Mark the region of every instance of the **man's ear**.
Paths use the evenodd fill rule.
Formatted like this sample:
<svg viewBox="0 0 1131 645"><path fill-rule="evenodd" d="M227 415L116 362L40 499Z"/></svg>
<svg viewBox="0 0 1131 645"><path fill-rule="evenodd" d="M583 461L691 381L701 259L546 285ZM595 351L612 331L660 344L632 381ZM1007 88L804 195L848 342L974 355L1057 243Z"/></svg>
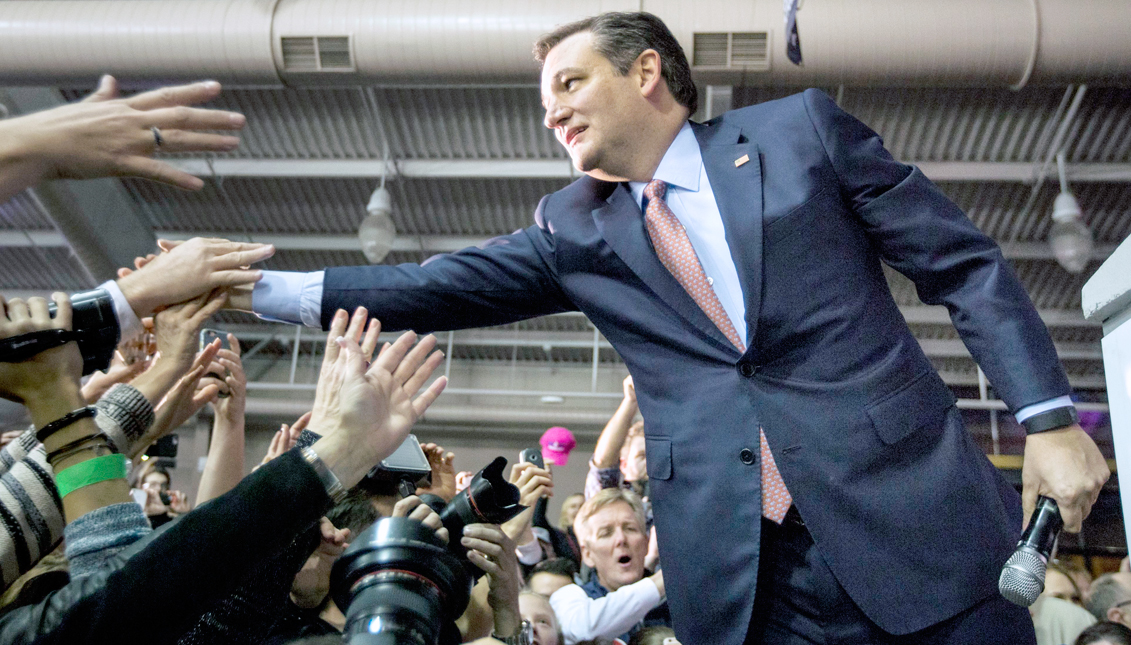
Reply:
<svg viewBox="0 0 1131 645"><path fill-rule="evenodd" d="M592 558L592 556L588 546L582 543L580 546L583 564L591 568L595 568L595 562Z"/></svg>
<svg viewBox="0 0 1131 645"><path fill-rule="evenodd" d="M647 49L640 54L634 64L634 70L639 79L641 93L645 98L652 99L656 98L655 93L661 90L666 90L666 84L663 79L661 71L662 64L659 53L653 49Z"/></svg>
<svg viewBox="0 0 1131 645"><path fill-rule="evenodd" d="M1108 621L1121 624L1124 624L1122 620L1122 611L1117 607L1112 607L1107 610L1106 615Z"/></svg>

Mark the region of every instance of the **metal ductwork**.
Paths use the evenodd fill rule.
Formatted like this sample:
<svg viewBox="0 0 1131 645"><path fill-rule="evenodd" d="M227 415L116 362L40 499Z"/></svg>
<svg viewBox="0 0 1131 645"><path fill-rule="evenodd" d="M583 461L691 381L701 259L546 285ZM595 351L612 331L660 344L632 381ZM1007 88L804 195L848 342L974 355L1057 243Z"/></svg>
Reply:
<svg viewBox="0 0 1131 645"><path fill-rule="evenodd" d="M155 83L212 77L237 86L292 86L443 83L532 82L538 73L530 53L532 42L558 24L609 10L647 10L663 18L684 46L699 81L707 84L1012 86L1073 83L1124 84L1131 82L1131 1L1112 0L806 0L797 14L805 66L793 66L784 55L782 3L778 0L572 0L530 0L518 3L489 0L11 0L0 2L0 85L88 85L104 71L134 82Z"/></svg>

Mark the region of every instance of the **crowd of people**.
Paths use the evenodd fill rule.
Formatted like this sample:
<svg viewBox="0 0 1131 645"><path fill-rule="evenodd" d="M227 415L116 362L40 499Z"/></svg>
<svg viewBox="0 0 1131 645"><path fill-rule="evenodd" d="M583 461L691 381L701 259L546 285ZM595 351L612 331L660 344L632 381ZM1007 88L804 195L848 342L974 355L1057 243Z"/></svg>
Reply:
<svg viewBox="0 0 1131 645"><path fill-rule="evenodd" d="M262 275L254 266L274 253L270 245L198 238L182 242L158 241L160 247L97 288L113 310L120 351L106 369L85 379L69 295L29 298L1 299L0 338L15 353L23 339L56 339L36 354L0 362L0 395L26 405L32 427L0 434L0 643L330 643L352 629L393 629L392 624L350 622L349 594L335 591L336 568L357 538L380 534L383 518L408 518L435 543L460 552L477 575L467 603L439 628L441 643L677 645L672 616L686 634L769 641L840 621L880 642L919 633L935 642L958 642L998 615L1015 630L1018 610L978 584L953 584L917 612L903 611L874 585L875 562L896 563L925 589L940 583L922 548L906 553L907 536L937 525L905 517L924 508L910 493L903 507L873 500L874 489L917 487L925 500L939 492L882 460L924 425L908 415L929 412L939 436L964 436L941 380L893 372L880 401L856 390L839 392L868 414L868 451L846 440L818 478L803 469L822 443L779 445L780 468L767 442L785 437L763 418L751 443L734 430L754 417L749 384L762 367L747 360L755 327L737 329L719 299L686 300L708 291L676 261L651 277L679 295L677 309L711 331L696 350L674 316L651 315L651 337L630 318L607 323L628 349L647 347L651 362L629 362L654 378L624 382L624 398L597 441L583 492L568 491L557 526L546 517L546 500L555 494L552 470L527 459L506 473L523 509L503 522L473 521L451 535L439 510L459 497L469 478L456 472L457 455L432 442L420 446L432 473L414 491L373 476L375 467L396 451L448 381L431 375L444 358L433 337L407 332L378 348L381 325L343 284L366 276L341 270L299 278L327 295L293 321L321 323L329 332L311 411L278 431L257 468L245 474L247 380L235 336L199 345L199 332L213 314L230 305L271 315L250 304L290 278L279 274L253 288ZM115 80L107 76L86 101L0 121L0 200L44 179L131 175L198 190L202 181L152 157L155 152L231 151L245 119L239 114L191 107L217 96L219 84L208 82L119 97ZM654 149L652 171L672 146L700 152L687 119L695 106L695 87L660 76L662 48L638 51L617 78L641 80L617 101L599 100L626 82L613 79L608 55L590 45L600 24L583 21L539 43L538 59L549 71L547 118L573 153L598 136L603 108L624 108L611 122L630 121L635 110L658 121L636 147ZM1016 393L1014 407L1031 411L1033 482L1056 480L1067 528L1078 529L1108 472L1092 442L1080 439L1057 377L1038 392ZM1126 644L1131 573L1110 574L1091 581L1063 570L1069 585L1058 586L1052 569L1048 594L1031 610L1040 643ZM143 453L209 404L214 418L206 464L194 495L171 489L170 473ZM1009 547L1021 500L994 489L994 473L987 470L939 503ZM638 181L645 154L633 152L622 169L604 159L574 161L610 185L622 175L645 207L654 246L681 242L662 180ZM861 210L917 177L883 155L820 140L821 159L850 174L869 164L890 186L856 186ZM716 531L735 548L692 557L713 547L680 539L675 509L704 512L731 494L712 477L747 486L726 530ZM539 230L513 238L493 261L528 282L499 292L529 294L545 283L551 233ZM805 137L833 133L864 149L872 139L825 98L806 93ZM713 402L682 421L649 412L647 436L640 408L677 410L685 383L664 380L672 365L710 375ZM880 214L871 214L896 260L962 285L945 267L917 267L918 255L940 256L905 241ZM444 287L428 292L463 324L490 324L505 303L480 298L473 312ZM949 471L966 473L974 449L965 443L944 454L922 442L917 453L943 481ZM591 292L561 289L516 303L511 318L563 310ZM413 320L431 307L407 288L387 289L398 328L435 328ZM977 564L979 580L1003 558L988 549L948 560L953 578ZM714 441L699 453L670 431L696 432L730 414ZM957 246L993 245L939 205ZM632 278L621 276L615 286L641 310L663 306ZM404 584L428 596L439 586L400 569L372 584ZM583 80L567 62L593 70L601 85L588 100L570 94ZM826 539L817 550L817 526L845 532L869 546L841 552L848 540ZM567 432L552 427L543 446L543 459L557 464ZM674 41L654 16L617 14L604 22L630 21ZM481 277L474 252L455 261L476 294ZM845 373L887 374L844 353ZM884 352L882 338L836 341ZM574 213L542 203L540 222ZM837 604L811 612L799 605L809 591L816 602ZM554 279L590 273L588 265L571 273L562 258ZM993 297L1013 303L1018 288L1009 282ZM574 196L589 226L592 195ZM851 233L861 253L876 260L863 234ZM570 124L585 108L594 110L592 124ZM715 527L687 526L690 535L708 536ZM972 266L998 266L988 250ZM663 565L666 555L673 599L670 608ZM736 169L751 161L749 154L725 161ZM1034 504L1039 486L1031 485L1024 504ZM731 609L746 617L722 624ZM851 487L868 474L876 485ZM810 422L794 415L794 430ZM789 304L782 290L773 306ZM676 183L672 195L692 194Z"/></svg>

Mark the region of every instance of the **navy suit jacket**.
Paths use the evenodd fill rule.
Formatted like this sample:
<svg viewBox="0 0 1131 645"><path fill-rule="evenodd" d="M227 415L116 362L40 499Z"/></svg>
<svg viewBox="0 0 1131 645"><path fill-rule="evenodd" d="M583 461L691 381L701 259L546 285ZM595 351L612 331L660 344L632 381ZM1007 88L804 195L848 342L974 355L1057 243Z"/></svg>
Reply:
<svg viewBox="0 0 1131 645"><path fill-rule="evenodd" d="M687 643L740 644L747 629L756 590L760 539L759 429L763 429L785 482L820 551L849 595L872 620L889 632L905 634L943 620L996 592L996 577L1020 535L1020 501L965 431L953 397L911 334L887 286L881 261L913 280L924 303L946 305L965 343L1011 410L1070 393L1048 333L998 247L915 168L894 161L878 136L817 90L802 94L734 111L694 128L744 291L748 349L740 355L658 260L628 186L584 177L540 201L534 226L483 245L414 265L327 269L322 312L324 326L336 309L365 305L390 329L440 330L501 324L538 315L580 309L600 329L628 364L646 425L647 465L671 612L679 638Z"/></svg>

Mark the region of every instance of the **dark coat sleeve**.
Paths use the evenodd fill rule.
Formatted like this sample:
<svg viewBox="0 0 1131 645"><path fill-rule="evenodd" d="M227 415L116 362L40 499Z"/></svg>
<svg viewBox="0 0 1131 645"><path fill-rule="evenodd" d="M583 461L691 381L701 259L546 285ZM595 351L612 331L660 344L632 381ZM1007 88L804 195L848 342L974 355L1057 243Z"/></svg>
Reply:
<svg viewBox="0 0 1131 645"><path fill-rule="evenodd" d="M12 645L24 643L170 643L186 631L208 608L235 589L236 585L273 554L281 550L322 515L331 503L316 473L294 450L259 468L229 492L193 510L166 529L137 543L138 550L116 570L99 573L70 584L39 605L20 608L0 618L0 643Z"/></svg>
<svg viewBox="0 0 1131 645"><path fill-rule="evenodd" d="M946 306L964 343L1012 411L1070 393L1070 388L1049 334L1024 289L996 243L977 228L919 169L893 160L877 134L838 107L825 93L810 89L804 93L806 111L836 174L842 198L854 210L885 263L912 279L922 302Z"/></svg>
<svg viewBox="0 0 1131 645"><path fill-rule="evenodd" d="M549 200L546 196L539 205L536 217L539 224L455 253L434 256L420 265L377 266L327 268L325 275L321 316L323 328L327 329L334 313L339 308L351 311L363 305L382 322L383 330L412 329L419 332L489 326L575 309L560 287L553 262L553 237L543 219L543 212Z"/></svg>

